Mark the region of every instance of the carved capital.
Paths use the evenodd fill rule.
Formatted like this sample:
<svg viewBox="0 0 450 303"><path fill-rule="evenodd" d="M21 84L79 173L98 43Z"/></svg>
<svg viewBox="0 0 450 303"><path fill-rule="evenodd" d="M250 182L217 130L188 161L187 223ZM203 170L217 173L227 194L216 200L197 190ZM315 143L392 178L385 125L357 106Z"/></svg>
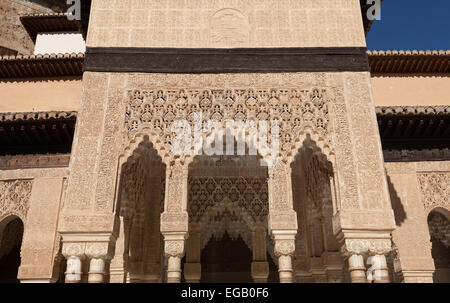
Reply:
<svg viewBox="0 0 450 303"><path fill-rule="evenodd" d="M63 243L62 251L62 255L67 259L71 257L76 257L80 259L84 259L85 255L86 243L76 243L78 242L73 243L69 243L65 242L67 243Z"/></svg>
<svg viewBox="0 0 450 303"><path fill-rule="evenodd" d="M174 257L181 258L184 256L185 250L185 245L184 240L165 240L165 255L169 257Z"/></svg>
<svg viewBox="0 0 450 303"><path fill-rule="evenodd" d="M345 239L344 245L342 246L341 251L344 256L348 256L356 254L357 255L385 255L389 253L392 249L391 243L391 239Z"/></svg>
<svg viewBox="0 0 450 303"><path fill-rule="evenodd" d="M278 257L285 256L293 256L295 252L295 240L291 239L293 240L275 240L275 247L274 251L276 256Z"/></svg>
<svg viewBox="0 0 450 303"><path fill-rule="evenodd" d="M113 249L111 248L113 248L111 244L107 242L95 242L91 243L87 243L86 246L85 254L90 258L95 259L99 259L108 260L112 258L113 252L112 254Z"/></svg>

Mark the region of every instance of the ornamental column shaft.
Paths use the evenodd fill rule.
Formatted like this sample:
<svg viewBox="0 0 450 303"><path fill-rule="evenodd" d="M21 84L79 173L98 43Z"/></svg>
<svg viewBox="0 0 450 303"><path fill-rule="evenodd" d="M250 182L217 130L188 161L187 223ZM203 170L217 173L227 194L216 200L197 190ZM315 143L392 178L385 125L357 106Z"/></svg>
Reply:
<svg viewBox="0 0 450 303"><path fill-rule="evenodd" d="M88 283L104 283L106 274L106 266L111 259L114 250L114 246L107 242L96 242L92 243L86 243L86 250L85 254L90 260L90 266L89 270Z"/></svg>
<svg viewBox="0 0 450 303"><path fill-rule="evenodd" d="M297 233L297 215L293 208L291 169L290 165L278 158L274 166L269 166L269 178L268 182L269 194L269 231L275 243L275 254L278 258L279 276L281 283L290 283L294 282L293 263L293 259L295 251L295 237Z"/></svg>
<svg viewBox="0 0 450 303"><path fill-rule="evenodd" d="M63 243L62 254L66 258L67 262L67 266L65 274L65 283L80 283L82 279L83 271L83 262L86 258L85 253L85 243Z"/></svg>
<svg viewBox="0 0 450 303"><path fill-rule="evenodd" d="M161 232L164 237L164 253L167 258L168 256L167 282L172 283L181 283L181 260L185 253L185 243L188 233L187 193L188 187L188 165L185 163L175 162L167 166L166 173L166 185L164 211L161 215Z"/></svg>
<svg viewBox="0 0 450 303"><path fill-rule="evenodd" d="M359 255L355 254L350 256L348 261L349 263L349 270L352 284L353 283L365 283L367 282L366 277L366 269L364 263L364 259L362 255Z"/></svg>

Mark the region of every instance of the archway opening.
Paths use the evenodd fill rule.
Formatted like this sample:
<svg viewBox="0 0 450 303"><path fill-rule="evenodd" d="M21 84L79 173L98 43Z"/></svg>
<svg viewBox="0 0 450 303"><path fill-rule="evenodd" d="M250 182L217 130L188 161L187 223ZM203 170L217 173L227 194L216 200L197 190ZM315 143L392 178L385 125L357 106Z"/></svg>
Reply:
<svg viewBox="0 0 450 303"><path fill-rule="evenodd" d="M430 234L430 240L432 244L432 256L434 261L435 267L435 271L433 277L434 283L450 283L450 221L445 215L438 211L436 210L429 213L428 219L428 223Z"/></svg>
<svg viewBox="0 0 450 303"><path fill-rule="evenodd" d="M21 261L20 253L21 249L24 227L23 222L19 218L11 216L13 217L6 218L0 225L0 283L19 283L17 277L18 271Z"/></svg>
<svg viewBox="0 0 450 303"><path fill-rule="evenodd" d="M259 277L266 281L269 277L278 277L276 266L271 261L268 252L272 244L268 236L267 223L267 217L269 209L268 194L268 170L266 166L261 166L260 156L197 156L189 167L188 190L189 235L187 246L183 273L185 282L204 282L215 283L260 281Z"/></svg>
<svg viewBox="0 0 450 303"><path fill-rule="evenodd" d="M252 253L240 235L237 239L232 239L226 232L223 237L220 239L211 238L206 247L202 250L201 259L202 268L201 279L201 283L251 283L252 281L251 273Z"/></svg>
<svg viewBox="0 0 450 303"><path fill-rule="evenodd" d="M126 159L121 168L119 199L117 208L117 212L120 219L120 226L119 237L117 241L115 255L110 264L110 282L144 283L164 281L164 261L162 245L162 236L160 232L160 216L164 208L165 182L165 165L147 136L141 142L131 156Z"/></svg>
<svg viewBox="0 0 450 303"><path fill-rule="evenodd" d="M332 163L311 138L308 136L296 156L291 166L292 170L292 184L294 208L296 212L299 227L296 239L295 270L297 282L304 282L308 283L315 282L343 282L345 278L344 263L341 256L337 239L333 234L332 219L339 205L336 205L333 169Z"/></svg>

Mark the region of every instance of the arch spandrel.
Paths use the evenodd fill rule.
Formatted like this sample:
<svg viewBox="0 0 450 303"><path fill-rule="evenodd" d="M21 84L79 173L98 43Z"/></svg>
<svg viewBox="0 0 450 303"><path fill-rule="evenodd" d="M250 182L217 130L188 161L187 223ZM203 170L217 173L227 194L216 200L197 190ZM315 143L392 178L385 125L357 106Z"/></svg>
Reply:
<svg viewBox="0 0 450 303"><path fill-rule="evenodd" d="M256 149L266 160L272 159L276 156L269 152L261 150L262 143L270 146L271 136L276 135L272 130L273 121L277 121L279 128L278 136L279 140L278 156L285 161L292 162L296 152L308 137L312 137L326 154L333 155L333 150L329 134L331 127L328 107L332 100L332 95L327 88L312 87L308 89L226 89L188 89L166 90L157 89L139 90L128 90L127 95L124 131L125 142L122 154L128 155L147 135L165 163L178 159L179 161L190 163L193 157L198 154L194 149L195 136L194 131L198 125L203 126L205 121L217 121L225 131L228 121L258 123L262 121L268 123L269 132L263 140L257 140ZM181 155L174 155L172 145L176 135L171 131L175 121L186 121L190 128L191 138L191 145L188 152ZM212 135L212 129L201 133L202 140ZM246 144L251 144L254 140L245 135ZM196 114L201 123L196 125L193 120Z"/></svg>

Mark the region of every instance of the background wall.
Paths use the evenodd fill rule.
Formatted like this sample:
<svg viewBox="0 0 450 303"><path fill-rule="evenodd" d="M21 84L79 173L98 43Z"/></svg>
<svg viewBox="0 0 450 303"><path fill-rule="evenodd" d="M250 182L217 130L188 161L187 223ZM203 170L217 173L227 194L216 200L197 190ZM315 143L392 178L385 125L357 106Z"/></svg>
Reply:
<svg viewBox="0 0 450 303"><path fill-rule="evenodd" d="M13 55L7 50L12 50L16 51L20 54L24 54L28 55L33 53L34 46L33 42L24 28L20 21L19 16L24 14L45 13L53 12L44 1L11 0L0 0L0 55Z"/></svg>
<svg viewBox="0 0 450 303"><path fill-rule="evenodd" d="M88 46L170 47L189 48L256 47L292 47L331 46L366 46L359 0L338 1L318 0L175 0L140 1L124 0L114 2L109 0L93 0L88 38Z"/></svg>
<svg viewBox="0 0 450 303"><path fill-rule="evenodd" d="M26 112L49 111L77 111L79 106L81 93L81 85L82 83L80 78L70 78L66 79L32 79L32 81L23 81L19 80L11 81L0 81L0 112Z"/></svg>
<svg viewBox="0 0 450 303"><path fill-rule="evenodd" d="M431 253L431 244L427 218L430 212L439 207L450 210L449 196L450 192L450 161L443 162L419 162L385 163L387 173L392 205L394 212L396 224L396 228L393 233L393 241L397 249L397 256L399 260L397 271L401 272L406 282L433 282L434 264Z"/></svg>
<svg viewBox="0 0 450 303"><path fill-rule="evenodd" d="M372 77L371 79L375 105L378 106L413 106L446 105L450 105L449 89L450 85L450 77L428 76L430 77L418 76L398 76L394 77Z"/></svg>

